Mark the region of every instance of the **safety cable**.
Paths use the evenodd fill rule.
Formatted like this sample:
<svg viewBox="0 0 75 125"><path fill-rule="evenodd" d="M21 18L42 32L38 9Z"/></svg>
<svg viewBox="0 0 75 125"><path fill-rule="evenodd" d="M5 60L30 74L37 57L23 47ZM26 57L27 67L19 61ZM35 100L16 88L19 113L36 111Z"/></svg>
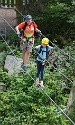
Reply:
<svg viewBox="0 0 75 125"><path fill-rule="evenodd" d="M36 90L42 90L44 93L54 104L60 111L60 114L62 112L73 125L75 125L75 123L74 123L72 119L71 121L71 119L64 111L64 109L61 109L53 99L46 93L42 87L38 87L40 88ZM33 81L35 82L35 80L30 74L29 72L28 74Z"/></svg>
<svg viewBox="0 0 75 125"><path fill-rule="evenodd" d="M75 125L75 124L51 98L47 93L44 92L44 90L41 88L42 91L45 93L46 96L56 105L56 107L58 107L61 111L70 121L74 125ZM4 19L6 23L12 28L12 30L14 30L15 33L15 30L11 27L11 25L3 18L3 16L0 14L1 17ZM34 78L30 75L30 73L28 72L29 75L33 81L34 80L35 83L35 81ZM1 36L2 37L2 36ZM4 39L4 38L3 39ZM5 40L4 41L5 41ZM55 68L56 69L56 68Z"/></svg>
<svg viewBox="0 0 75 125"><path fill-rule="evenodd" d="M66 116L73 125L75 125L74 121L72 120L71 119L61 108L56 104L58 103L54 103L56 102L46 93L43 89L41 89L44 93L55 105L62 113Z"/></svg>
<svg viewBox="0 0 75 125"><path fill-rule="evenodd" d="M52 65L55 70L57 71L68 80L72 83L74 82L71 80L59 70L54 66ZM51 63L47 61L50 65Z"/></svg>

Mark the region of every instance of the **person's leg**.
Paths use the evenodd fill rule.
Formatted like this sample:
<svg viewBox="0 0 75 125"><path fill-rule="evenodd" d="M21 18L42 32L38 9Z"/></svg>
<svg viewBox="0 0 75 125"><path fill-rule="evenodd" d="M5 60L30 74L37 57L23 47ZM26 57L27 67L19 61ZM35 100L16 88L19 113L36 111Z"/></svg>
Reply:
<svg viewBox="0 0 75 125"><path fill-rule="evenodd" d="M44 75L44 67L46 66L42 65L41 66L41 81L40 86L43 87L44 87L43 83Z"/></svg>
<svg viewBox="0 0 75 125"><path fill-rule="evenodd" d="M27 66L28 62L29 62L30 52L32 52L33 42L29 41L27 41L26 50L23 56L24 58L23 57L24 61L24 66Z"/></svg>
<svg viewBox="0 0 75 125"><path fill-rule="evenodd" d="M24 65L24 61L25 53L23 50L22 55L23 63Z"/></svg>
<svg viewBox="0 0 75 125"><path fill-rule="evenodd" d="M41 65L41 81L43 81L44 77L44 65Z"/></svg>
<svg viewBox="0 0 75 125"><path fill-rule="evenodd" d="M38 78L40 74L41 69L40 71L41 68L40 65L41 67L40 62L37 62L37 72L36 77Z"/></svg>
<svg viewBox="0 0 75 125"><path fill-rule="evenodd" d="M30 42L26 41L25 40L24 45L23 43L21 47L22 49L22 54L23 62L21 66L25 71L27 69L27 65L29 60L30 55L30 51L31 53L32 51L33 42L31 45Z"/></svg>
<svg viewBox="0 0 75 125"><path fill-rule="evenodd" d="M27 51L23 53L23 58L24 66L27 66L29 59L30 56L30 52Z"/></svg>
<svg viewBox="0 0 75 125"><path fill-rule="evenodd" d="M22 58L23 60L22 65L24 65L24 62L25 54L27 50L27 42L22 40L21 39L20 46L20 47L22 51Z"/></svg>
<svg viewBox="0 0 75 125"><path fill-rule="evenodd" d="M37 69L36 80L36 84L39 84L39 78L40 72L41 70L39 69L41 69L40 64L40 62L37 62Z"/></svg>

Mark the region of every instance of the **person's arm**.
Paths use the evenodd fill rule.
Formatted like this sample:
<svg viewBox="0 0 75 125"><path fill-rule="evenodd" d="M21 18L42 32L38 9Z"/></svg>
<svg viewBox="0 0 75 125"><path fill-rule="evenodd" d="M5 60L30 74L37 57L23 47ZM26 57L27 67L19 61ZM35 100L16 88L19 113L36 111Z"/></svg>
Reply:
<svg viewBox="0 0 75 125"><path fill-rule="evenodd" d="M21 28L22 30L25 24L25 22L23 22L21 23L15 27L15 29L17 33L17 35L18 35L22 34L20 32Z"/></svg>
<svg viewBox="0 0 75 125"><path fill-rule="evenodd" d="M35 47L37 49L41 46L39 45Z"/></svg>
<svg viewBox="0 0 75 125"><path fill-rule="evenodd" d="M40 35L41 33L41 29L40 31L37 27L35 31L39 33Z"/></svg>
<svg viewBox="0 0 75 125"><path fill-rule="evenodd" d="M54 47L49 46L50 50L49 48L49 56L53 53L54 49Z"/></svg>
<svg viewBox="0 0 75 125"><path fill-rule="evenodd" d="M16 26L15 29L17 33L17 35L20 35L19 26Z"/></svg>

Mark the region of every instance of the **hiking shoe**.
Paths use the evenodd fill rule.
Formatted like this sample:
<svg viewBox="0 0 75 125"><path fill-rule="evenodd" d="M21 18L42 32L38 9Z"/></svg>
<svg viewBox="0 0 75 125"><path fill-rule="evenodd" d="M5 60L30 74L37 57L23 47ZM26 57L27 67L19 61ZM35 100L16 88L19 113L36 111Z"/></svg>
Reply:
<svg viewBox="0 0 75 125"><path fill-rule="evenodd" d="M27 70L27 66L23 66L23 70Z"/></svg>
<svg viewBox="0 0 75 125"><path fill-rule="evenodd" d="M24 64L22 64L21 67L23 70L27 70L27 66L24 66Z"/></svg>
<svg viewBox="0 0 75 125"><path fill-rule="evenodd" d="M41 83L38 85L42 88L44 88L44 87L43 83Z"/></svg>
<svg viewBox="0 0 75 125"><path fill-rule="evenodd" d="M21 64L21 68L23 68L24 67L24 63L22 62Z"/></svg>

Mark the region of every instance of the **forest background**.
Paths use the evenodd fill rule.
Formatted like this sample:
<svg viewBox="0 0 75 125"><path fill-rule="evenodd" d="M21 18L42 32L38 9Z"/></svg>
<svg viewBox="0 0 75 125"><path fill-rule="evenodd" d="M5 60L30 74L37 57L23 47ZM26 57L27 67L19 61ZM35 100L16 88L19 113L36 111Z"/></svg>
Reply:
<svg viewBox="0 0 75 125"><path fill-rule="evenodd" d="M7 46L5 41L0 36L0 52L3 52L3 56L0 59L0 84L3 84L2 83L6 85L6 90L4 91L0 91L0 124L3 125L72 125L71 119L73 121L75 122L75 101L74 97L75 91L73 85L75 81L75 1L73 0L40 0L42 1L38 0L25 1L25 5L23 0L17 1L19 0L15 0L16 20L17 24L24 20L24 16L27 14L31 14L33 18L33 20L37 22L39 28L45 36L49 38L51 42L50 41L50 45L54 46L55 49L53 55L58 57L58 59L56 63L57 67L57 71L53 71L53 72L50 71L51 65L47 66L45 70L45 74L44 85L46 86L43 91L42 89L41 89L37 91L35 87L34 81L32 78L36 79L35 78L36 70L35 65L35 61L32 66L32 61L30 63L31 69L32 67L32 72L28 75L24 76L23 74L16 74L10 75L4 68L5 61L6 57L10 51L9 46L12 50L15 49L15 54L16 56L21 58L21 53L19 45L19 39L14 31L8 31L7 35L6 36L6 41L9 41L9 44ZM71 120L68 119L67 119L63 113L57 114L60 110L55 104L57 104L61 109L65 109L67 105L69 97L69 96L71 92L73 93L72 97L73 96L71 104L69 108L66 113L68 113L67 114ZM36 34L35 39L35 45L33 46L40 44L42 38ZM31 54L31 60L35 57ZM65 52L66 54L62 53Z"/></svg>

